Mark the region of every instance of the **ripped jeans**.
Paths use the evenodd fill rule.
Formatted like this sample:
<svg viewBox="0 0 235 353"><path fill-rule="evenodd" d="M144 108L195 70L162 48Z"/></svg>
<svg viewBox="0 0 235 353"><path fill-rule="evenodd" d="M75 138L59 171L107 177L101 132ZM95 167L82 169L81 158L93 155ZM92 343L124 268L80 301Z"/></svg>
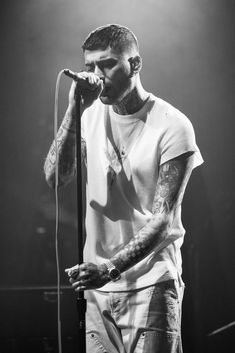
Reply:
<svg viewBox="0 0 235 353"><path fill-rule="evenodd" d="M134 291L124 292L104 292L92 290L86 292L87 302L87 315L86 320L87 336L87 353L182 353L181 334L181 310L184 286L179 286L177 281L171 280L162 282L152 286Z"/></svg>

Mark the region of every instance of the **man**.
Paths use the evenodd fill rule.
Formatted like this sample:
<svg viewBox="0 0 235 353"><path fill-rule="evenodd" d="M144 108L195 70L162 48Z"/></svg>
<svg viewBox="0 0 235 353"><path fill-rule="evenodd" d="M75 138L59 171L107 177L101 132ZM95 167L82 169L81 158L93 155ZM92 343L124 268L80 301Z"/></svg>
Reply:
<svg viewBox="0 0 235 353"><path fill-rule="evenodd" d="M66 74L74 79L69 95L69 105L58 133L59 159L59 185L65 185L75 176L75 152L76 97L79 92L81 99L82 139L82 155L87 174L86 199L86 231L87 237L84 252L85 263L66 269L75 292L84 290L87 298L87 352L127 353L150 352L163 353L182 352L180 327L181 315L181 306L184 286L181 276L181 256L180 251L185 231L181 222L181 205L186 186L193 168L202 163L202 159L196 143L192 125L184 115L172 106L144 89L139 78L142 64L136 37L128 28L118 25L108 25L98 28L90 33L83 45L86 71L77 73L66 70ZM52 145L45 163L45 172L48 183L54 186L54 145Z"/></svg>

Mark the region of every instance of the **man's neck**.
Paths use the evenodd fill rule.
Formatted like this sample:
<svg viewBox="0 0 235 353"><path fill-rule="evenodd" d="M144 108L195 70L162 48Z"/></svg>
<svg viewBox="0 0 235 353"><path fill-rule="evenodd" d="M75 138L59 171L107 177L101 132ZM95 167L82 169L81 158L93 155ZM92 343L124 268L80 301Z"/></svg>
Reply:
<svg viewBox="0 0 235 353"><path fill-rule="evenodd" d="M113 105L113 109L115 113L122 115L128 115L133 114L140 110L142 108L149 96L148 92L145 91L141 85L138 85L118 103Z"/></svg>

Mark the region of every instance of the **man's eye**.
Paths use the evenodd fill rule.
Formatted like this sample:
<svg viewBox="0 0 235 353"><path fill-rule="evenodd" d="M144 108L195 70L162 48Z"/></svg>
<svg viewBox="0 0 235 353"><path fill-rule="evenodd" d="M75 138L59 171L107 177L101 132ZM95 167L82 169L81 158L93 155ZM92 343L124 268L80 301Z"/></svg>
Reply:
<svg viewBox="0 0 235 353"><path fill-rule="evenodd" d="M94 67L92 66L86 66L86 71L89 72L94 72Z"/></svg>
<svg viewBox="0 0 235 353"><path fill-rule="evenodd" d="M114 60L110 60L108 61L103 63L103 68L107 68L110 69L114 67L116 63Z"/></svg>

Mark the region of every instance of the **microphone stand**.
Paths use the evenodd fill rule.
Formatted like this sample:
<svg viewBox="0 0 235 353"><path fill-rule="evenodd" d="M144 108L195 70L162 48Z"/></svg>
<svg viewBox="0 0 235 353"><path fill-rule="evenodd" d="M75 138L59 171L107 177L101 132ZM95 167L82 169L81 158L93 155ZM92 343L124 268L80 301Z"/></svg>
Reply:
<svg viewBox="0 0 235 353"><path fill-rule="evenodd" d="M83 264L83 223L82 192L82 173L81 166L82 168L81 161L82 161L81 156L81 113L80 109L81 97L77 92L76 103L76 113L77 117L76 122L76 143L77 175L77 226L78 238L78 264ZM86 300L84 297L84 291L80 291L78 294L77 301L78 323L78 335L79 353L86 353L86 326L85 322L86 306Z"/></svg>

